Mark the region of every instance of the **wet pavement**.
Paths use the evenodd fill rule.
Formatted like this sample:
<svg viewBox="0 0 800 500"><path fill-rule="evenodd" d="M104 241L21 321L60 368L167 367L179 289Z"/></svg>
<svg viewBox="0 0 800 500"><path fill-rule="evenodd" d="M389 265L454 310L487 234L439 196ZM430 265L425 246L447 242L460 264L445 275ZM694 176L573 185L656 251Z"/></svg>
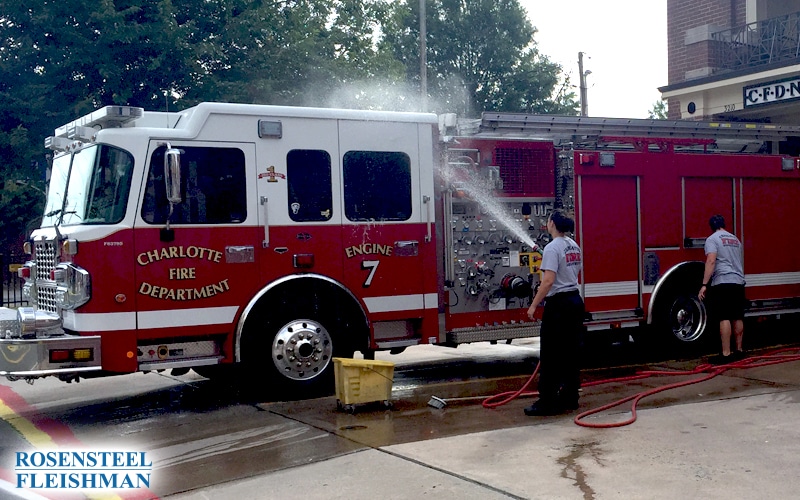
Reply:
<svg viewBox="0 0 800 500"><path fill-rule="evenodd" d="M522 397L494 410L482 407L480 399L461 399L467 396L495 394L520 388L528 376L495 377L422 385L404 384L401 374L392 396L395 408L389 410L378 404L359 406L354 415L337 410L335 397L257 405L265 412L314 429L339 443L305 465L286 464L271 469L267 462L259 476L176 495L176 499L235 498L239 499L282 498L467 498L734 498L795 497L800 481L793 472L800 464L800 405L800 361L753 368L733 368L699 384L676 388L642 400L638 406L638 420L629 426L610 429L584 428L572 422L576 415L648 389L701 377L705 374L673 375L584 387L578 412L550 417L525 417L521 409L532 401ZM694 370L705 358L583 370L584 385L599 380L633 375L642 369L675 372ZM584 419L590 424L615 423L630 417L630 403ZM433 395L449 401L442 409L427 404ZM772 349L751 352L757 356ZM424 366L425 359L412 362Z"/></svg>
<svg viewBox="0 0 800 500"><path fill-rule="evenodd" d="M753 368L734 368L700 384L677 388L648 397L639 403L638 420L630 426L611 429L580 428L572 419L580 413L664 384L704 377L704 373L677 375L704 363L705 357L665 360L669 353L643 351L630 344L596 344L586 348L580 409L569 415L527 418L521 410L533 400L525 396L493 410L480 405L485 397L519 389L528 379L539 355L537 338L506 345L482 343L452 349L421 345L396 356L378 352L378 358L395 363L391 410L378 403L357 406L354 414L337 410L336 397L268 402L225 390L196 375L138 374L66 385L54 380L8 386L27 401L29 409L17 412L23 420L48 419L68 425L77 440L86 446L145 450L155 463L151 496L179 500L231 498L244 499L491 498L695 498L794 497L800 482L791 471L800 466L800 429L794 428L800 414L800 361ZM24 446L22 437L0 421L0 451L5 457ZM752 333L751 354L766 353L795 335L794 331L778 338ZM584 419L590 424L618 422L630 416L630 403ZM592 385L596 381L634 375L644 369L669 372L654 378ZM441 408L428 405L433 395L448 402Z"/></svg>

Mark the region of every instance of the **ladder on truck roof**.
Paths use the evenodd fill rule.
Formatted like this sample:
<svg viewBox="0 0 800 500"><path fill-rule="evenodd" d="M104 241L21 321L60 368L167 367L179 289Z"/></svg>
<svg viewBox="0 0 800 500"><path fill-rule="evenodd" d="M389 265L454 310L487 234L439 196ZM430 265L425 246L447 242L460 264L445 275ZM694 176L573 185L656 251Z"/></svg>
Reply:
<svg viewBox="0 0 800 500"><path fill-rule="evenodd" d="M484 112L475 135L480 136L519 138L538 138L559 141L574 141L581 142L591 139L603 142L634 142L621 138L648 138L672 141L676 144L707 144L720 141L741 143L748 142L784 141L793 136L800 137L800 126L758 123L722 122L674 120L611 118ZM654 143L659 141L644 141Z"/></svg>

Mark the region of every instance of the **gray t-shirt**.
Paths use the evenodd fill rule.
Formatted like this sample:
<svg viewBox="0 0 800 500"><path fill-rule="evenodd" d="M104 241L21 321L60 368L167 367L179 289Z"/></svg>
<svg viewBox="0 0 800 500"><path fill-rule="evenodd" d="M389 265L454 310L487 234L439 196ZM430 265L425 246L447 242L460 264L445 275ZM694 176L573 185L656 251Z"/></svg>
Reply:
<svg viewBox="0 0 800 500"><path fill-rule="evenodd" d="M575 242L570 237L557 237L545 246L543 251L541 269L544 271L551 271L555 272L555 280L547 296L551 296L557 293L578 290L578 276L582 266L582 257L581 250Z"/></svg>
<svg viewBox="0 0 800 500"><path fill-rule="evenodd" d="M716 259L715 268L710 285L729 284L745 284L741 243L737 237L726 230L722 229L715 232L710 236L706 240L704 248L705 254L716 253Z"/></svg>

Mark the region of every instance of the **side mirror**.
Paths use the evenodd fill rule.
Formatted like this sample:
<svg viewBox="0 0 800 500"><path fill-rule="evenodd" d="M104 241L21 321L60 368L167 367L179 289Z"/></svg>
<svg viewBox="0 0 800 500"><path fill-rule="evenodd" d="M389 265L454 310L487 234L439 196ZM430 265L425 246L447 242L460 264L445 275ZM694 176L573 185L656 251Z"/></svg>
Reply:
<svg viewBox="0 0 800 500"><path fill-rule="evenodd" d="M169 203L169 214L168 214L165 227L160 230L160 237L161 241L170 242L174 240L174 230L170 228L170 220L174 210L174 206L182 202L181 191L181 164L180 157L181 151L178 149L173 149L169 143L166 144L167 149L164 158L164 176L166 192L166 196Z"/></svg>
<svg viewBox="0 0 800 500"><path fill-rule="evenodd" d="M181 164L180 157L181 151L178 149L173 149L168 143L164 161L166 192L167 199L172 205L182 203L181 190Z"/></svg>

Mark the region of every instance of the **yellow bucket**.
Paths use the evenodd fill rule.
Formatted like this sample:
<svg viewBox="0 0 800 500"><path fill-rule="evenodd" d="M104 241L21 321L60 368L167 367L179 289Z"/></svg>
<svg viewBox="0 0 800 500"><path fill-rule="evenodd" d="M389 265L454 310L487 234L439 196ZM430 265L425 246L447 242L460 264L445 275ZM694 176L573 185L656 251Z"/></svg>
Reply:
<svg viewBox="0 0 800 500"><path fill-rule="evenodd" d="M389 403L391 395L393 381L394 363L378 360L373 360L342 358L333 358L337 402L340 406L345 405L349 406L373 402L382 402Z"/></svg>

